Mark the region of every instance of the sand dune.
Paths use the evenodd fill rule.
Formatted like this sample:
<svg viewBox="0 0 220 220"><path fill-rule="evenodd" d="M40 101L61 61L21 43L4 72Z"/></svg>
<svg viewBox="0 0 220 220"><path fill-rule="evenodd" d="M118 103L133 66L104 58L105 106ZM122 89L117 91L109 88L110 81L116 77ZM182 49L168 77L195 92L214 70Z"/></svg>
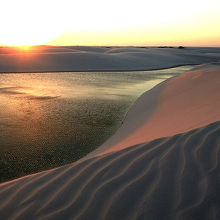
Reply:
<svg viewBox="0 0 220 220"><path fill-rule="evenodd" d="M198 127L201 127L210 123L220 120L220 63L214 63L216 64L202 65L191 70L177 77L175 77L163 82L141 96L130 109L122 125L116 133L101 146L90 154L88 156L98 155L117 150L136 144L152 140L157 138L169 136L180 133L185 132Z"/></svg>
<svg viewBox="0 0 220 220"><path fill-rule="evenodd" d="M103 220L112 219L117 220L121 219L184 220L214 220L220 219L220 193L219 180L220 166L219 160L220 154L220 67L219 63L203 65L159 85L142 95L135 103L128 113L126 118L120 130L102 146L87 156L76 162L59 168L24 177L16 180L0 184L0 219L6 219L92 219Z"/></svg>
<svg viewBox="0 0 220 220"><path fill-rule="evenodd" d="M151 142L137 145L100 157L95 157L91 159L54 170L27 177L1 185L0 190L0 207L1 219L107 219L184 219L197 219L201 220L206 219L218 219L220 215L219 191L220 121L207 126L181 134L166 138L157 139Z"/></svg>
<svg viewBox="0 0 220 220"><path fill-rule="evenodd" d="M34 72L57 71L93 71L98 70L102 71L115 70L145 70L165 68L188 64L198 64L217 61L220 59L220 48L187 48L183 49L171 48L151 48L129 47L72 47L57 47L42 46L31 48L33 49L23 51L12 48L0 48L0 72Z"/></svg>

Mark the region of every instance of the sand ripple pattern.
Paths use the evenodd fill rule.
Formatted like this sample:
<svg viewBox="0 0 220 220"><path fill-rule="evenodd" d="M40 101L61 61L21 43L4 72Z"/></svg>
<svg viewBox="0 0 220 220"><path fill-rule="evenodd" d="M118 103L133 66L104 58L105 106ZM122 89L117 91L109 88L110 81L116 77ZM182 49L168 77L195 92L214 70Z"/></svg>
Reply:
<svg viewBox="0 0 220 220"><path fill-rule="evenodd" d="M75 163L53 170L40 173L0 185L0 219L62 219L91 220L115 220L128 219L171 220L175 219L186 220L209 220L220 219L220 121L198 129L170 137L157 139L151 142L137 145L99 157L95 157L79 163Z"/></svg>

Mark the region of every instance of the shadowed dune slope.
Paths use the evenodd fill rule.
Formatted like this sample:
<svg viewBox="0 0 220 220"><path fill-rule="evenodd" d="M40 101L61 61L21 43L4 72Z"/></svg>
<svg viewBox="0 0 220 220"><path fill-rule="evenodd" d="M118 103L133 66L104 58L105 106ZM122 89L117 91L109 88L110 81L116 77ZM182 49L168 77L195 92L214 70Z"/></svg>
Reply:
<svg viewBox="0 0 220 220"><path fill-rule="evenodd" d="M216 122L204 127L170 137L157 139L151 142L137 145L99 157L95 157L87 160L50 171L44 172L0 185L0 213L1 219L94 219L99 220L118 219L150 219L154 220L158 219L169 220L175 219L188 220L212 220L220 218L220 175L220 165L219 161L220 155L220 122Z"/></svg>

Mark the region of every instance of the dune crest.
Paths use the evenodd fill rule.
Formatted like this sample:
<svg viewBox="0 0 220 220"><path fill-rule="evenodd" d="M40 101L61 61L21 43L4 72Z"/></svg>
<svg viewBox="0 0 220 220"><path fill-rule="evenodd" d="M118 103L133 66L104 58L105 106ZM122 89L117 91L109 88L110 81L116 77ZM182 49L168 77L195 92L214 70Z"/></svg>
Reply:
<svg viewBox="0 0 220 220"><path fill-rule="evenodd" d="M141 96L130 109L121 127L117 132L100 147L87 156L100 155L116 150L119 150L132 145L152 140L157 138L171 136L180 133L188 131L195 128L201 127L213 122L220 120L220 93L220 64L219 63L202 65L177 77L175 77L163 82Z"/></svg>

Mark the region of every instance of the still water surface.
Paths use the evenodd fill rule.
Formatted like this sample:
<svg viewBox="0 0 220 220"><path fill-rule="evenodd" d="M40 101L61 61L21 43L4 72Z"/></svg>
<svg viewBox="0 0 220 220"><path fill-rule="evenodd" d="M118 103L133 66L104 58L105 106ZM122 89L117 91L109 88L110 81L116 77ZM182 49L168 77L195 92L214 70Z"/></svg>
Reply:
<svg viewBox="0 0 220 220"><path fill-rule="evenodd" d="M0 181L8 180L28 174L55 167L75 161L97 147L107 139L120 125L128 109L139 95L166 79L184 72L191 69L192 65L154 71L110 72L68 72L46 73L0 73Z"/></svg>

